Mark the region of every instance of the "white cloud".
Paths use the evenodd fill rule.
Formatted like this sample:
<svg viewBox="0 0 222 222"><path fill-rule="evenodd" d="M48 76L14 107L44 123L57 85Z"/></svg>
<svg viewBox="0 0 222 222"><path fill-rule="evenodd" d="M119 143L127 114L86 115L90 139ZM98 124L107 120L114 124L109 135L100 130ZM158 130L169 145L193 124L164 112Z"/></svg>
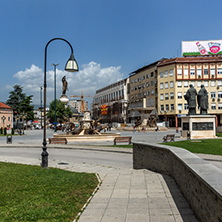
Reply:
<svg viewBox="0 0 222 222"><path fill-rule="evenodd" d="M96 90L104 87L112 83L124 78L123 74L120 72L121 68L120 66L116 67L111 66L111 67L102 68L100 64L92 61L90 63L82 65L82 69L78 72L74 73L71 73L60 70L58 65L56 72L56 89L57 99L59 99L62 93L62 83L61 79L65 74L68 84L68 89L66 94L70 98L71 95L81 95L82 90L84 95L95 95ZM20 71L14 74L14 78L18 79L19 84L23 86L23 91L28 95L33 95L33 104L40 104L40 86L42 86L44 81L43 70L37 66L31 64L31 67L24 70L26 71ZM47 103L51 102L54 98L54 74L53 67L51 67L51 70L47 72Z"/></svg>

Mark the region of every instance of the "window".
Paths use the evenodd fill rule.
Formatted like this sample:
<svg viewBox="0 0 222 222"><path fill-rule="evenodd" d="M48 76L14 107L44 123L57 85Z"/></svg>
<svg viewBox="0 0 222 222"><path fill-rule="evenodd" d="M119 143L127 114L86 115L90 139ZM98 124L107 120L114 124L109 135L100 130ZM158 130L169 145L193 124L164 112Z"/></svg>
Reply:
<svg viewBox="0 0 222 222"><path fill-rule="evenodd" d="M168 89L168 82L165 82L165 89Z"/></svg>
<svg viewBox="0 0 222 222"><path fill-rule="evenodd" d="M140 98L142 94L140 92L138 95L139 99Z"/></svg>
<svg viewBox="0 0 222 222"><path fill-rule="evenodd" d="M141 81L141 77L139 77L138 79L139 83Z"/></svg>
<svg viewBox="0 0 222 222"><path fill-rule="evenodd" d="M165 93L165 100L168 100L169 98L169 94L167 93Z"/></svg>
<svg viewBox="0 0 222 222"><path fill-rule="evenodd" d="M211 82L211 86L215 86L215 81L213 79Z"/></svg>
<svg viewBox="0 0 222 222"><path fill-rule="evenodd" d="M173 76L173 70L171 68L170 72L170 76Z"/></svg>
<svg viewBox="0 0 222 222"><path fill-rule="evenodd" d="M161 105L160 107L161 111L164 111L164 105Z"/></svg>
<svg viewBox="0 0 222 222"><path fill-rule="evenodd" d="M153 77L153 72L151 72L151 77Z"/></svg>
<svg viewBox="0 0 222 222"><path fill-rule="evenodd" d="M208 87L209 83L208 81L204 81L204 86L207 87Z"/></svg>
<svg viewBox="0 0 222 222"><path fill-rule="evenodd" d="M190 69L190 75L195 75L195 69Z"/></svg>
<svg viewBox="0 0 222 222"><path fill-rule="evenodd" d="M210 74L213 75L215 75L215 68L211 68L210 70Z"/></svg>
<svg viewBox="0 0 222 222"><path fill-rule="evenodd" d="M182 87L182 82L180 81L177 82L177 87Z"/></svg>
<svg viewBox="0 0 222 222"><path fill-rule="evenodd" d="M218 103L218 109L222 109L222 103Z"/></svg>
<svg viewBox="0 0 222 222"><path fill-rule="evenodd" d="M193 85L195 88L195 82L193 81L192 80L191 85Z"/></svg>
<svg viewBox="0 0 222 222"><path fill-rule="evenodd" d="M146 94L149 95L149 91L148 90Z"/></svg>
<svg viewBox="0 0 222 222"><path fill-rule="evenodd" d="M166 111L169 111L169 105L167 104L165 105Z"/></svg>
<svg viewBox="0 0 222 222"><path fill-rule="evenodd" d="M212 110L216 110L216 104L215 103L211 103L211 108Z"/></svg>
<svg viewBox="0 0 222 222"><path fill-rule="evenodd" d="M200 87L201 85L201 81L197 81L197 87Z"/></svg>
<svg viewBox="0 0 222 222"><path fill-rule="evenodd" d="M170 93L170 99L174 99L174 93Z"/></svg>
<svg viewBox="0 0 222 222"><path fill-rule="evenodd" d="M147 82L146 86L149 87L149 82Z"/></svg>
<svg viewBox="0 0 222 222"><path fill-rule="evenodd" d="M216 92L211 92L211 98L215 98L216 96Z"/></svg>
<svg viewBox="0 0 222 222"><path fill-rule="evenodd" d="M184 81L184 87L188 87L188 81Z"/></svg>
<svg viewBox="0 0 222 222"><path fill-rule="evenodd" d="M222 86L222 80L218 80L218 81L217 85L220 86Z"/></svg>
<svg viewBox="0 0 222 222"><path fill-rule="evenodd" d="M160 74L160 78L163 78L163 72L161 70Z"/></svg>
<svg viewBox="0 0 222 222"><path fill-rule="evenodd" d="M135 90L137 90L137 86L135 86Z"/></svg>
<svg viewBox="0 0 222 222"><path fill-rule="evenodd" d="M182 110L182 104L178 104L178 110Z"/></svg>
<svg viewBox="0 0 222 222"><path fill-rule="evenodd" d="M208 75L208 69L204 69L204 75Z"/></svg>
<svg viewBox="0 0 222 222"><path fill-rule="evenodd" d="M163 83L160 83L160 89L163 89Z"/></svg>
<svg viewBox="0 0 222 222"><path fill-rule="evenodd" d="M138 89L141 89L141 85L140 86L139 84Z"/></svg>
<svg viewBox="0 0 222 222"><path fill-rule="evenodd" d="M142 80L146 79L145 78L145 76L142 76Z"/></svg>
<svg viewBox="0 0 222 222"><path fill-rule="evenodd" d="M143 92L143 96L146 96L146 94L147 93Z"/></svg>
<svg viewBox="0 0 222 222"><path fill-rule="evenodd" d="M168 71L166 69L165 73L165 77L168 77Z"/></svg>
<svg viewBox="0 0 222 222"><path fill-rule="evenodd" d="M182 75L182 69L180 68L178 69L177 70L177 75Z"/></svg>
<svg viewBox="0 0 222 222"><path fill-rule="evenodd" d="M142 88L145 88L145 84L142 84Z"/></svg>
<svg viewBox="0 0 222 222"><path fill-rule="evenodd" d="M164 95L162 94L160 94L160 100L164 100Z"/></svg>
<svg viewBox="0 0 222 222"><path fill-rule="evenodd" d="M133 82L135 81L131 80L131 84L135 83Z"/></svg>
<svg viewBox="0 0 222 222"><path fill-rule="evenodd" d="M8 121L10 121L10 117L8 117Z"/></svg>
<svg viewBox="0 0 222 222"><path fill-rule="evenodd" d="M175 110L174 109L174 104L169 105L171 106L171 111Z"/></svg>
<svg viewBox="0 0 222 222"><path fill-rule="evenodd" d="M188 110L189 108L188 109L188 104L184 104L184 110Z"/></svg>
<svg viewBox="0 0 222 222"><path fill-rule="evenodd" d="M155 94L154 93L154 90L151 90L151 95Z"/></svg>
<svg viewBox="0 0 222 222"><path fill-rule="evenodd" d="M187 76L188 76L188 69L186 69L188 68L184 69L184 75Z"/></svg>
<svg viewBox="0 0 222 222"><path fill-rule="evenodd" d="M202 77L202 69L197 69L197 75L198 77Z"/></svg>
<svg viewBox="0 0 222 222"><path fill-rule="evenodd" d="M151 86L155 85L154 84L153 80L152 82L151 80Z"/></svg>
<svg viewBox="0 0 222 222"><path fill-rule="evenodd" d="M173 88L174 86L174 82L172 81L170 81L170 88Z"/></svg>
<svg viewBox="0 0 222 222"><path fill-rule="evenodd" d="M135 79L134 82L137 83L137 79Z"/></svg>
<svg viewBox="0 0 222 222"><path fill-rule="evenodd" d="M222 98L222 91L219 91L218 94L218 98Z"/></svg>
<svg viewBox="0 0 222 222"><path fill-rule="evenodd" d="M222 68L218 68L217 70L217 74L222 74Z"/></svg>
<svg viewBox="0 0 222 222"><path fill-rule="evenodd" d="M182 92L178 92L178 99L182 99Z"/></svg>
<svg viewBox="0 0 222 222"><path fill-rule="evenodd" d="M149 78L149 74L148 75L147 73L146 78Z"/></svg>
<svg viewBox="0 0 222 222"><path fill-rule="evenodd" d="M135 88L131 87L131 91L135 90L133 89Z"/></svg>

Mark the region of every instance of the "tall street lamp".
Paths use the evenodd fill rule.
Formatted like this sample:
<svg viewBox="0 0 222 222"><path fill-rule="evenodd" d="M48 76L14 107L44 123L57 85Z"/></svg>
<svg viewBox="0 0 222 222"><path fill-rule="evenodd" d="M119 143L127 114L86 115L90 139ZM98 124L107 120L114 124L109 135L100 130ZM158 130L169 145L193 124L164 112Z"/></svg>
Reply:
<svg viewBox="0 0 222 222"><path fill-rule="evenodd" d="M72 45L66 40L62 38L53 38L47 43L45 47L44 64L44 121L43 140L43 145L42 149L43 149L41 156L42 154L42 165L41 163L42 168L48 168L48 154L46 144L47 146L46 137L46 86L47 88L46 79L46 74L47 56L47 48L50 43L55 40L60 40L64 41L69 45L71 49L71 53L70 57L65 66L65 71L71 72L75 72L79 70L78 67L78 65L74 57Z"/></svg>
<svg viewBox="0 0 222 222"><path fill-rule="evenodd" d="M52 64L54 67L54 94L55 108L55 131L54 129L55 133L57 131L56 124L57 120L56 115L56 66L60 65L58 64L56 64L52 63Z"/></svg>
<svg viewBox="0 0 222 222"><path fill-rule="evenodd" d="M42 128L42 91L43 87L41 85L40 87L40 109L41 123L41 130Z"/></svg>

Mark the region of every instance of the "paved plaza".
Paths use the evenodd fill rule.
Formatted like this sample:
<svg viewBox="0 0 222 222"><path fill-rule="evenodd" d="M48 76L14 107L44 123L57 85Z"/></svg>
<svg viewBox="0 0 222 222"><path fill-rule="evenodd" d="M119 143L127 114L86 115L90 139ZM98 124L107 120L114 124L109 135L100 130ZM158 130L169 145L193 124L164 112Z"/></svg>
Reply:
<svg viewBox="0 0 222 222"><path fill-rule="evenodd" d="M49 161L49 166L63 169L71 171L96 173L100 179L101 182L98 190L89 202L80 213L79 222L127 222L136 221L143 222L147 221L152 222L194 222L198 221L195 216L188 203L183 196L175 182L171 177L147 170L134 170L127 165L120 166L91 163L86 160L82 163L70 160L61 159L59 160L54 158ZM4 153L10 149L23 149L25 154L25 149L31 149L40 153L42 140L42 131L36 131L27 131L25 136L14 136L12 144L7 144L4 137L0 137L0 161L12 162L28 164L39 165L41 161L39 156L35 158L27 156L18 156ZM48 145L49 151L52 155L54 150L64 150L64 146L71 152L76 149L91 152L114 152L120 155L124 155L132 156L132 149L124 149L109 147L105 146L114 142L110 141L104 141L99 143L93 142L93 146L89 146L90 143L86 142L81 144L77 143L71 143L66 145ZM142 132L138 133L128 132L119 132L123 135L132 135L134 141L158 143L162 142L162 138L167 132ZM51 130L47 131L47 137L51 137L53 133ZM203 158L210 159L214 159L208 156ZM214 161L220 163L221 159ZM64 160L67 164L61 164ZM78 219L73 218L74 222Z"/></svg>

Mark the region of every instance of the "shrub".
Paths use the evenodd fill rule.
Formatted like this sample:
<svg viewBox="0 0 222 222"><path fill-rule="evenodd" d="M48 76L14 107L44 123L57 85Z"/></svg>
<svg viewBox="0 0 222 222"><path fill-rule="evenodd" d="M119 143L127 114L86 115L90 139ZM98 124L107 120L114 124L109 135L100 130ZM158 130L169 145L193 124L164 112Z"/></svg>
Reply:
<svg viewBox="0 0 222 222"><path fill-rule="evenodd" d="M7 135L7 128L5 126L4 131L4 135Z"/></svg>
<svg viewBox="0 0 222 222"><path fill-rule="evenodd" d="M14 128L11 129L11 134L14 135Z"/></svg>
<svg viewBox="0 0 222 222"><path fill-rule="evenodd" d="M3 128L1 126L0 133L1 134L3 134Z"/></svg>

